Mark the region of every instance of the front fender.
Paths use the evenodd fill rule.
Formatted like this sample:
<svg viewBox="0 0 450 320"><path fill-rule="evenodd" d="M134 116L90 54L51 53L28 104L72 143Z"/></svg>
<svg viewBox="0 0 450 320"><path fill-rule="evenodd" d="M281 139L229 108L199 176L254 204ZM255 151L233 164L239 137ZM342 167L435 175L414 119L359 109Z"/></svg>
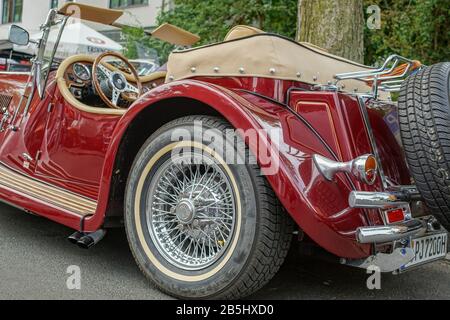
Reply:
<svg viewBox="0 0 450 320"><path fill-rule="evenodd" d="M358 259L369 256L372 248L368 245L361 245L356 242L355 229L368 224L361 210L350 209L347 200L352 187L345 179L332 183L325 181L313 164L312 155L316 153L331 157L329 150L313 131L293 113L279 104L242 91L228 89L212 84L194 80L187 80L164 85L150 92L133 105L119 122L115 130L111 144L107 153L103 170L97 213L85 221L85 229L89 231L98 230L103 224L108 203L113 170L120 144L129 126L141 112L166 99L185 98L196 100L213 108L236 128L244 132L251 129L259 135L259 144L264 144L264 149L269 151L268 157L278 164L276 172L268 171L266 159L259 155L257 143L249 142L249 147L257 159L274 191L285 208L302 230L323 248L340 257Z"/></svg>

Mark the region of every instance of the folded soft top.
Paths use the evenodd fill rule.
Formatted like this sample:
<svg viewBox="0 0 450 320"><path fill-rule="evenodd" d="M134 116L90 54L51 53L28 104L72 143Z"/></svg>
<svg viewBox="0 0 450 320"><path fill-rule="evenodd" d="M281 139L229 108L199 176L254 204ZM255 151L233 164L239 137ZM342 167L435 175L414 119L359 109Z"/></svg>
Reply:
<svg viewBox="0 0 450 320"><path fill-rule="evenodd" d="M287 38L278 35L265 33L254 33L248 37L236 38L224 42L191 49L173 52L169 57L167 81L177 80L201 76L250 76L300 81L311 84L327 84L336 83L335 74L368 70L374 69L328 53L314 46L302 43L298 43ZM349 92L370 93L372 88L365 82L357 80L347 80L339 83L344 85L344 90Z"/></svg>

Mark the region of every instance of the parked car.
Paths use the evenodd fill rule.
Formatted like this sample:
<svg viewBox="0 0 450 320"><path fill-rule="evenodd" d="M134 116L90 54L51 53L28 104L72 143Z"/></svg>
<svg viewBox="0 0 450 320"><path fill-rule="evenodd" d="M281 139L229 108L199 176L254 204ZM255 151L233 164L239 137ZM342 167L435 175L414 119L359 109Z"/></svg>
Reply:
<svg viewBox="0 0 450 320"><path fill-rule="evenodd" d="M129 60L129 62L133 65L137 72L140 77L149 75L153 73L158 70L160 66L155 62L151 60L147 60L143 59L142 60L138 59L139 60ZM121 60L113 60L111 61L106 61L110 64L120 69L121 68L126 67Z"/></svg>
<svg viewBox="0 0 450 320"><path fill-rule="evenodd" d="M326 250L343 264L361 268L376 266L383 272L401 273L445 257L447 250L446 228L450 228L448 174L449 87L450 63L443 63L428 67L396 55L390 56L382 67L375 69L329 54L313 46L244 26L234 27L222 43L174 51L169 58L166 71L140 77L132 63L118 53L110 52L97 56L75 55L56 65L49 54L56 51L46 40L52 28L63 29L74 5L83 19L114 26L122 12L70 2L58 11L52 10L43 26L43 32L31 77L13 73L0 73L0 109L3 113L0 125L0 197L3 201L76 230L69 240L86 249L98 243L111 227L125 227L130 247L140 269L162 291L178 298L209 298L232 299L248 296L266 285L278 271L288 253L294 234ZM184 48L197 42L199 37L167 24L150 35ZM28 32L12 25L9 40L18 45L27 45ZM106 59L121 60L132 72L126 73L107 63ZM391 91L400 93L399 105L391 100Z"/></svg>
<svg viewBox="0 0 450 320"><path fill-rule="evenodd" d="M30 62L25 60L20 61L14 60L16 59L4 58L0 58L0 71L4 71L25 72L29 72L31 69L31 64Z"/></svg>

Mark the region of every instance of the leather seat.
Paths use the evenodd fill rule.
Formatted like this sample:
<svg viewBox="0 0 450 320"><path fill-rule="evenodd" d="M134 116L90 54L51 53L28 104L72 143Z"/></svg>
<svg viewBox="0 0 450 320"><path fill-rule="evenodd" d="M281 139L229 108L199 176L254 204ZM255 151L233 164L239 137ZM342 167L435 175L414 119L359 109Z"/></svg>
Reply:
<svg viewBox="0 0 450 320"><path fill-rule="evenodd" d="M261 34L265 33L265 32L257 28L249 26L242 25L238 25L238 26L233 27L228 33L225 38L224 41L229 41L247 37L252 36L257 34Z"/></svg>
<svg viewBox="0 0 450 320"><path fill-rule="evenodd" d="M234 27L229 31L224 40L225 42L228 41L234 40L251 36L265 33L265 32L257 28L250 26L243 25L239 25ZM325 52L328 52L328 50L307 42L299 42L302 44L311 48Z"/></svg>

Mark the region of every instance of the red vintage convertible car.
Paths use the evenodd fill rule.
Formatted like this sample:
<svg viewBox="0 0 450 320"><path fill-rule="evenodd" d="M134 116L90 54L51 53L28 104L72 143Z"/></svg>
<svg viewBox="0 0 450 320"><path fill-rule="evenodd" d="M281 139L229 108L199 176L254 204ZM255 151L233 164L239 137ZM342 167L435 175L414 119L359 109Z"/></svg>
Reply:
<svg viewBox="0 0 450 320"><path fill-rule="evenodd" d="M294 236L318 246L337 257L342 264L362 268L375 266L384 272L401 273L426 263L442 259L447 254L447 233L450 223L449 159L449 63L428 67L399 56L392 56L377 70L332 55L319 48L245 26L233 27L223 43L191 48L199 37L166 23L150 35L179 46L169 57L167 68L140 78L131 63L119 53L107 52L97 56L75 55L59 62L54 59L62 32L71 16L116 27L123 12L70 3L59 10L52 10L43 26L31 73L0 73L0 197L3 201L77 230L69 239L85 249L97 244L109 228L125 226L130 247L141 270L162 291L179 298L238 298L250 295L265 285L277 273L287 254ZM29 35L25 30L12 25L9 40L17 45L29 45ZM400 92L399 103L391 101L391 92ZM48 35L56 31L59 36L52 43ZM122 67L108 63L119 59L124 63Z"/></svg>

